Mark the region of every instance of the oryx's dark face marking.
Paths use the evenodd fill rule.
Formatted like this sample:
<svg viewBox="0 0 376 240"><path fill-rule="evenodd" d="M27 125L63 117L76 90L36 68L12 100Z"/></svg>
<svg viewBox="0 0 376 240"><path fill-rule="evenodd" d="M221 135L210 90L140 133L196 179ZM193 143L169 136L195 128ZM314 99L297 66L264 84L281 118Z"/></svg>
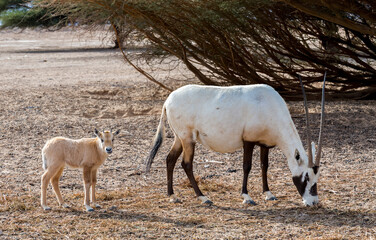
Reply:
<svg viewBox="0 0 376 240"><path fill-rule="evenodd" d="M310 190L311 191L309 191L312 196L317 196L318 195L317 192L317 183L313 184L313 185Z"/></svg>
<svg viewBox="0 0 376 240"><path fill-rule="evenodd" d="M308 168L308 172L307 170L302 172L302 174L293 177L293 181L300 195L302 196L304 204L309 206L314 205L318 203L317 185L317 181L319 176L319 167L315 166L311 168Z"/></svg>
<svg viewBox="0 0 376 240"><path fill-rule="evenodd" d="M293 177L293 181L300 195L303 196L304 193L307 185L308 180L309 182L309 177L307 172L303 180L303 174L302 174L299 176L297 176Z"/></svg>

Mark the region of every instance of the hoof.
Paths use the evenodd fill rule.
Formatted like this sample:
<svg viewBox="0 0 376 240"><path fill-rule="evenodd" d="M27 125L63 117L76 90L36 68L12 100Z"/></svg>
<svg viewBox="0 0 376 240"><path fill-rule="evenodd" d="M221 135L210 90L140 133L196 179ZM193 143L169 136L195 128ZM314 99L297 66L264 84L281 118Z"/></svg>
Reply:
<svg viewBox="0 0 376 240"><path fill-rule="evenodd" d="M244 199L243 204L248 205L254 206L257 205L256 202L255 202L252 200L245 200Z"/></svg>
<svg viewBox="0 0 376 240"><path fill-rule="evenodd" d="M171 198L170 201L170 203L182 203L182 201L180 199L176 198Z"/></svg>
<svg viewBox="0 0 376 240"><path fill-rule="evenodd" d="M209 200L206 196L199 196L198 198L201 202L202 204L211 205L213 204L213 202Z"/></svg>
<svg viewBox="0 0 376 240"><path fill-rule="evenodd" d="M97 204L95 204L95 208L99 208L98 209L102 208L101 205Z"/></svg>
<svg viewBox="0 0 376 240"><path fill-rule="evenodd" d="M168 201L171 203L182 203L182 201L173 194L171 195L169 195L170 200Z"/></svg>
<svg viewBox="0 0 376 240"><path fill-rule="evenodd" d="M47 211L51 210L51 208L47 206L42 206L43 210Z"/></svg>
<svg viewBox="0 0 376 240"><path fill-rule="evenodd" d="M70 208L70 206L64 203L62 206L64 208Z"/></svg>
<svg viewBox="0 0 376 240"><path fill-rule="evenodd" d="M277 198L273 196L273 197L268 198L267 196L266 199L268 201L274 201L279 200Z"/></svg>
<svg viewBox="0 0 376 240"><path fill-rule="evenodd" d="M111 206L109 209L109 210L114 211L118 210L117 209L117 206Z"/></svg>
<svg viewBox="0 0 376 240"><path fill-rule="evenodd" d="M87 205L85 205L86 211L88 212L92 212L95 210L93 208Z"/></svg>
<svg viewBox="0 0 376 240"><path fill-rule="evenodd" d="M269 191L265 191L267 192L264 192L266 196L265 199L267 201L274 201L278 199Z"/></svg>
<svg viewBox="0 0 376 240"><path fill-rule="evenodd" d="M210 200L205 200L207 201L202 202L202 204L209 205L210 206L214 203Z"/></svg>

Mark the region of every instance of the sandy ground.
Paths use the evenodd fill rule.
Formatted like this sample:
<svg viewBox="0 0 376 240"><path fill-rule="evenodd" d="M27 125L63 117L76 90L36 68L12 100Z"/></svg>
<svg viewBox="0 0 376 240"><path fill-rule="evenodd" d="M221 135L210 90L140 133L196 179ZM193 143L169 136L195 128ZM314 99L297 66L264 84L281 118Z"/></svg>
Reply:
<svg viewBox="0 0 376 240"><path fill-rule="evenodd" d="M177 204L170 203L166 195L164 159L172 142L171 133L167 138L154 163L150 174L146 176L141 171L159 120L160 109L168 92L149 82L129 65L124 64L119 53L109 49L110 43L104 34L87 34L63 30L56 32L27 30L22 32L0 31L0 239L67 239L117 239L121 238L226 239L285 238L302 239L376 239L376 101L345 101L327 102L324 146L318 190L321 203L319 207L310 208L304 207L291 179L286 161L279 149L272 149L270 157L269 184L278 201L266 202L262 193L260 167L257 148L249 182L249 193L259 205L250 207L243 206L240 194L242 175L242 151L231 154L214 153L198 145L195 160L195 172L201 188L215 204L209 207L201 205L194 194L179 163L175 171L175 192L183 203ZM114 152L99 170L97 190L102 208L90 214L83 211L83 189L80 170L67 168L62 177L60 185L64 199L73 207L69 209L60 209L50 186L48 190L48 201L53 210L46 213L40 206L40 177L43 172L40 151L47 139L56 136L64 136L72 138L92 137L94 127L101 129L121 129L121 133L115 144ZM304 138L304 120L301 102L288 102L289 107L300 135ZM319 102L310 102L310 108L315 139L318 132ZM190 74L183 67L170 72L169 77L177 79ZM188 82L172 82L167 80L163 83L175 88ZM159 80L165 76L161 72Z"/></svg>

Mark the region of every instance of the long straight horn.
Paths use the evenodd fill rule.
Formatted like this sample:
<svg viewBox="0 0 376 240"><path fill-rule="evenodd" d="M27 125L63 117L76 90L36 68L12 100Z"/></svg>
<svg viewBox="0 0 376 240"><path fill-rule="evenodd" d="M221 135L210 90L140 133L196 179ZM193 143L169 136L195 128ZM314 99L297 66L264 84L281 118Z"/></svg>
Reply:
<svg viewBox="0 0 376 240"><path fill-rule="evenodd" d="M318 144L317 152L315 158L315 166L319 166L320 164L321 153L322 145L322 130L325 114L325 84L327 72L325 71L322 90L321 110L320 128Z"/></svg>
<svg viewBox="0 0 376 240"><path fill-rule="evenodd" d="M302 80L300 76L301 75L298 75L300 82L302 90L304 102L305 111L306 121L307 142L308 152L308 167L312 167L314 166L313 161L312 151L311 144L311 136L309 120L309 114L307 104L307 99L304 88Z"/></svg>

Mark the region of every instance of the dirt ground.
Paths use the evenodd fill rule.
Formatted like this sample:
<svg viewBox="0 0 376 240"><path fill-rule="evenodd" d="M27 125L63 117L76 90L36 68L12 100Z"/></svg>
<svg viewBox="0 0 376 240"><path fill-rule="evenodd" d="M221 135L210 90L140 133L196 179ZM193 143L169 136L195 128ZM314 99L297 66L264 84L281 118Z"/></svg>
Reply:
<svg viewBox="0 0 376 240"><path fill-rule="evenodd" d="M104 34L85 34L79 31L63 30L56 32L28 30L22 32L12 31L0 31L0 239L129 239L133 238L156 239L332 239L376 239L376 101L343 101L327 102L321 175L318 187L320 207L304 207L300 197L292 181L286 160L279 149L272 149L270 157L269 184L278 201L265 201L262 192L261 173L257 148L249 182L249 193L259 205L247 207L243 206L240 194L242 177L242 151L231 154L218 154L197 145L194 169L202 191L215 203L211 206L203 206L196 198L180 165L175 169L174 182L175 192L183 203L170 203L166 195L166 173L164 161L173 140L169 134L152 167L151 174L143 174L143 163L148 154L159 118L160 110L168 92L149 82L130 66L124 63L116 50L109 49L110 43ZM92 137L94 127L101 129L121 129L121 133L115 144L114 152L99 170L97 193L102 208L90 213L85 212L83 206L83 188L80 170L66 168L60 184L64 200L73 207L68 209L59 208L51 187L48 188L48 201L52 211L43 211L40 205L40 178L43 171L40 151L47 139L56 136L64 136L72 138ZM287 102L302 139L304 139L304 120L301 102ZM310 102L315 140L318 132L319 102ZM173 71L170 76L177 79L190 74L183 67ZM166 80L164 83L175 88L188 82L171 82Z"/></svg>

